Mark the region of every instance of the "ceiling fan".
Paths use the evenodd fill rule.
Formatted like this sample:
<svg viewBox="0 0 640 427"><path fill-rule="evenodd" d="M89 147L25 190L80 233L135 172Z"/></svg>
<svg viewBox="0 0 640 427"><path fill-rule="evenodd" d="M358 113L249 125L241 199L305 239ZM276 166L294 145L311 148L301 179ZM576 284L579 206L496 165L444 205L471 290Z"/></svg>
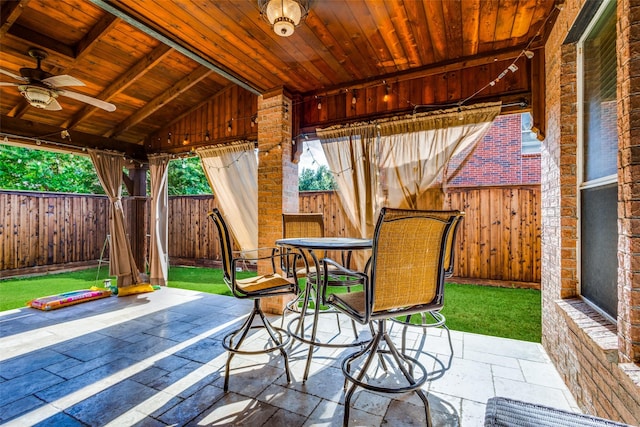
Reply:
<svg viewBox="0 0 640 427"><path fill-rule="evenodd" d="M47 53L42 50L33 48L28 51L29 55L37 60L37 64L36 68L20 68L20 76L11 72L0 68L0 72L21 82L22 83L0 82L0 86L17 86L21 94L26 98L30 105L40 109L51 110L61 110L62 108L56 99L59 95L71 98L111 112L115 111L116 107L112 104L86 95L60 88L64 86L86 86L83 82L74 77L67 75L61 75L55 76L41 69L41 61L47 57Z"/></svg>

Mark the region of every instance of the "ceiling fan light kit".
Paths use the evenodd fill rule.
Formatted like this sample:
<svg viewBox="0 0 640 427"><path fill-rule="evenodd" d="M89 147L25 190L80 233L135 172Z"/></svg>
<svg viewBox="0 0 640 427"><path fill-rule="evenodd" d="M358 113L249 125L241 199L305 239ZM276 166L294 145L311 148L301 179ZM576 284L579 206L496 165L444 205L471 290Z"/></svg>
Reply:
<svg viewBox="0 0 640 427"><path fill-rule="evenodd" d="M20 92L27 100L31 106L42 109L48 109L48 107L52 105L53 102L58 95L53 91L48 89L35 86L24 85L20 85L18 88Z"/></svg>
<svg viewBox="0 0 640 427"><path fill-rule="evenodd" d="M309 0L258 0L261 15L272 27L274 32L278 35L284 37L288 37L293 34L295 29L307 16L309 9Z"/></svg>

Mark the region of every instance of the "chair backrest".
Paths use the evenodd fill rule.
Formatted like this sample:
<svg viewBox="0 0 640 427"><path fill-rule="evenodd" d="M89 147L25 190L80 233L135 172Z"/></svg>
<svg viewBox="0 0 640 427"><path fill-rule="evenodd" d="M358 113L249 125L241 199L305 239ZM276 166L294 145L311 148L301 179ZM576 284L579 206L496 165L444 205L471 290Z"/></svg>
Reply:
<svg viewBox="0 0 640 427"><path fill-rule="evenodd" d="M448 234L445 248L444 269L446 277L450 277L453 272L455 251L453 250L458 228L465 214L466 213L456 210L425 210L424 213L447 221L451 216L455 217L451 226Z"/></svg>
<svg viewBox="0 0 640 427"><path fill-rule="evenodd" d="M322 213L283 213L282 217L283 223L283 238L324 237L324 222ZM308 254L304 253L307 259L307 266L315 264ZM305 261L300 257L296 268L304 267ZM324 257L324 251L315 251L319 260Z"/></svg>
<svg viewBox="0 0 640 427"><path fill-rule="evenodd" d="M233 250L231 244L231 235L224 219L218 208L214 208L208 215L217 227L221 249L223 272L224 279L227 284L231 283L233 275L231 266L233 255Z"/></svg>
<svg viewBox="0 0 640 427"><path fill-rule="evenodd" d="M285 213L282 215L283 223L283 237L286 238L313 237L324 237L324 228L323 213Z"/></svg>
<svg viewBox="0 0 640 427"><path fill-rule="evenodd" d="M449 214L434 214L428 211L383 208L378 219L374 235L370 277L371 284L369 300L372 304L371 311L373 315L380 312L424 305L434 308L442 305L444 293L445 256L449 233L453 223L461 212L453 211Z"/></svg>

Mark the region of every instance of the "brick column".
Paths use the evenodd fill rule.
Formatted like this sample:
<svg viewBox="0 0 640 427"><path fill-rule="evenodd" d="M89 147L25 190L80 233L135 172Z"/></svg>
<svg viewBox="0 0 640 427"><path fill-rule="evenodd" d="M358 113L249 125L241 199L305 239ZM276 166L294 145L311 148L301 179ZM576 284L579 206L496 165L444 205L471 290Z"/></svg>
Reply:
<svg viewBox="0 0 640 427"><path fill-rule="evenodd" d="M640 84L640 59L637 54L640 47L640 22L639 18L640 6L636 1L618 1L618 13L627 18L618 20L618 47L619 53L618 66L618 127L619 133L618 188L619 237L618 242L618 332L619 358L622 363L640 363L640 282L639 278L640 268L640 128L640 108L637 89Z"/></svg>
<svg viewBox="0 0 640 427"><path fill-rule="evenodd" d="M258 98L258 142L259 156L258 179L258 241L259 247L272 247L276 239L282 238L282 212L297 212L299 204L298 185L298 167L291 161L292 155L292 107L291 96L282 89L275 89L263 95ZM285 304L293 298L285 296L265 299L261 305L266 312L281 313ZM258 262L258 273L262 274L271 271L271 265L267 262Z"/></svg>

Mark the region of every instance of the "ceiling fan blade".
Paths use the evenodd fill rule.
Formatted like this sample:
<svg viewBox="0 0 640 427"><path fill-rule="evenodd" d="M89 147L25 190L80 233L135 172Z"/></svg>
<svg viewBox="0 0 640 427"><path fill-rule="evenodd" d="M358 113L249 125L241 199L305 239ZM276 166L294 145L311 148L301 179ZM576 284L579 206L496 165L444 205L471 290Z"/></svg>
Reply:
<svg viewBox="0 0 640 427"><path fill-rule="evenodd" d="M6 82L0 82L0 86L18 86L22 85L20 83Z"/></svg>
<svg viewBox="0 0 640 427"><path fill-rule="evenodd" d="M46 84L55 88L65 86L85 86L85 83L81 81L76 78L69 75L60 75L56 76L52 76L44 79L41 81Z"/></svg>
<svg viewBox="0 0 640 427"><path fill-rule="evenodd" d="M0 67L0 73L6 75L22 82L27 82L30 81L26 78L15 74L7 70L1 69Z"/></svg>
<svg viewBox="0 0 640 427"><path fill-rule="evenodd" d="M43 109L47 110L54 111L62 110L62 108L56 99L52 99L50 103Z"/></svg>
<svg viewBox="0 0 640 427"><path fill-rule="evenodd" d="M74 92L61 89L55 91L60 95L65 96L94 106L105 110L109 112L112 112L116 110L115 105L89 96Z"/></svg>

